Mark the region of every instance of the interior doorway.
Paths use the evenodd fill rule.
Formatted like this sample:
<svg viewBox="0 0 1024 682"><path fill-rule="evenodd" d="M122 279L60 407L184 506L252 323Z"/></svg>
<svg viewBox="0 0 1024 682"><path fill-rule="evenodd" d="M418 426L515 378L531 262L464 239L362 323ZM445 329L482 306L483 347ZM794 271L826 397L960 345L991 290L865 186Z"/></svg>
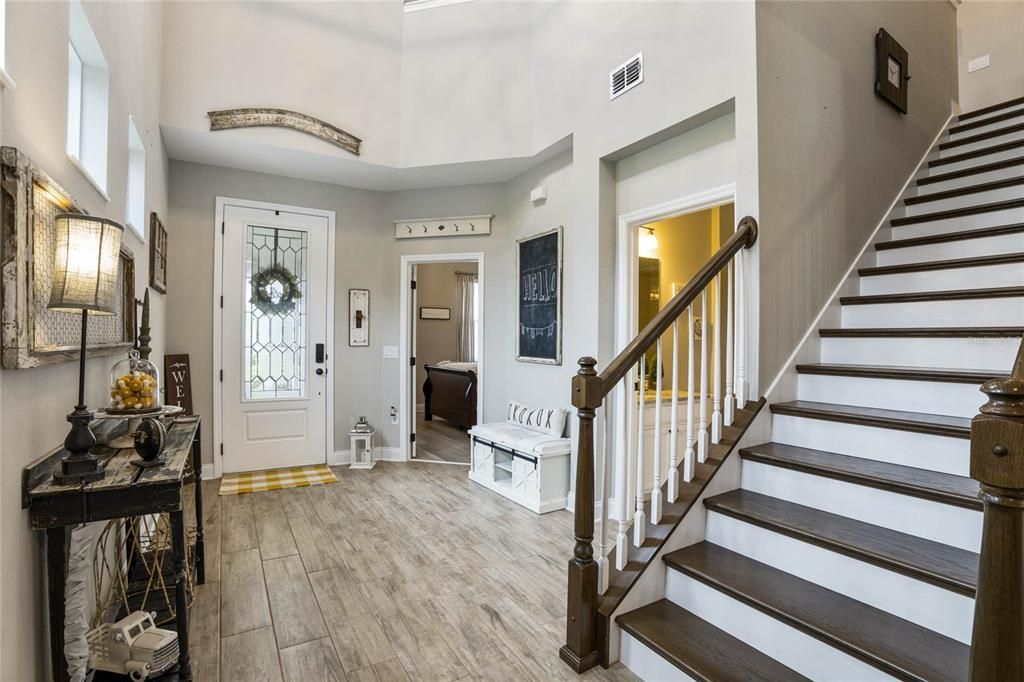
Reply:
<svg viewBox="0 0 1024 682"><path fill-rule="evenodd" d="M409 357L408 371L402 372L400 421L404 458L410 461L468 466L470 451L468 431L483 419L483 339L484 319L483 254L473 253L402 257L403 314L400 335L400 357Z"/></svg>
<svg viewBox="0 0 1024 682"><path fill-rule="evenodd" d="M215 475L323 463L333 448L333 429L329 428L334 383L328 375L329 350L333 347L333 246L334 212L257 202L218 198L215 249L215 370L215 435L222 457L215 457Z"/></svg>

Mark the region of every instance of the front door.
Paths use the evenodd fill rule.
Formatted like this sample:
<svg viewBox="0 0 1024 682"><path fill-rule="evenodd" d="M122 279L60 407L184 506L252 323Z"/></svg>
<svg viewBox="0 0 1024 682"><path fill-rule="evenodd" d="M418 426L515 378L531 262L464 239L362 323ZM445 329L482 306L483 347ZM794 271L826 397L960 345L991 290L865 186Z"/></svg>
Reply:
<svg viewBox="0 0 1024 682"><path fill-rule="evenodd" d="M226 204L223 219L223 283L221 365L223 369L222 411L223 417L223 471L229 473L322 463L326 462L327 394L327 357L328 217Z"/></svg>

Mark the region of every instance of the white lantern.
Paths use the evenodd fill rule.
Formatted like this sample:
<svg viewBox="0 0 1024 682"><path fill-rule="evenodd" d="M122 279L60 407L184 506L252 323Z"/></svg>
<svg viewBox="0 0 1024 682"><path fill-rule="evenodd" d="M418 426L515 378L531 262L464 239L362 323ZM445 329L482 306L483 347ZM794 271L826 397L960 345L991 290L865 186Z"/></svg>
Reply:
<svg viewBox="0 0 1024 682"><path fill-rule="evenodd" d="M375 463L373 456L373 443L375 430L366 423L365 418L361 418L358 424L350 431L351 449L351 469L371 469Z"/></svg>

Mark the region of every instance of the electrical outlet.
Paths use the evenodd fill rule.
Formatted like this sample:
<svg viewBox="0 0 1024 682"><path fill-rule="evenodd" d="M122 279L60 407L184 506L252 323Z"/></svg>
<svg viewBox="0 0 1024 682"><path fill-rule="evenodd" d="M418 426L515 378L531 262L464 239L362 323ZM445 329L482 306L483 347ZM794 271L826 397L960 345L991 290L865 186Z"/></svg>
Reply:
<svg viewBox="0 0 1024 682"><path fill-rule="evenodd" d="M974 72L986 68L990 65L990 57L988 53L982 56L968 61L968 72Z"/></svg>

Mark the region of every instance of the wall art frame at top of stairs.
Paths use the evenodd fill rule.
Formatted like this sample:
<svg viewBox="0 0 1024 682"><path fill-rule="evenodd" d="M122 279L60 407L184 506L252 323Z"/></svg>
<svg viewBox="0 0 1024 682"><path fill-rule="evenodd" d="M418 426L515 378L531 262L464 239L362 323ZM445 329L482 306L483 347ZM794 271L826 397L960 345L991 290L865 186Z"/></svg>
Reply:
<svg viewBox="0 0 1024 682"><path fill-rule="evenodd" d="M52 248L55 232L55 214L63 212L86 213L63 188L19 150L10 146L0 148L0 300L0 365L4 369L27 369L78 360L80 319L77 314L47 310L52 264ZM97 356L129 351L135 336L135 265L133 252L121 246L115 314L98 318L91 323L87 356Z"/></svg>

